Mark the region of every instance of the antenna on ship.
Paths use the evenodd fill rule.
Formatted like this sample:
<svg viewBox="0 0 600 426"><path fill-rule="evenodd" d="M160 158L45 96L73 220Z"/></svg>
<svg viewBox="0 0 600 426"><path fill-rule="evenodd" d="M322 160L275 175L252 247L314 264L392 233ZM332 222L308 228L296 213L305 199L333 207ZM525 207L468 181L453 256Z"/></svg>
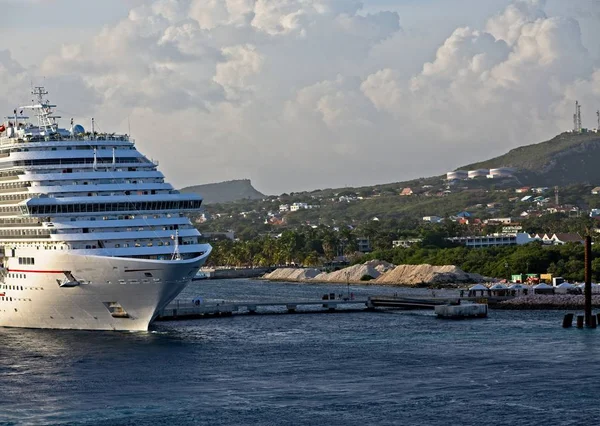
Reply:
<svg viewBox="0 0 600 426"><path fill-rule="evenodd" d="M577 107L577 121L578 131L581 132L582 130L582 125L581 108L581 104L578 104Z"/></svg>
<svg viewBox="0 0 600 426"><path fill-rule="evenodd" d="M97 149L98 148L94 147L93 156L93 170L96 171L97 169Z"/></svg>
<svg viewBox="0 0 600 426"><path fill-rule="evenodd" d="M597 116L597 131L599 131L600 133L600 110L597 110L596 114Z"/></svg>
<svg viewBox="0 0 600 426"><path fill-rule="evenodd" d="M91 120L91 131L92 139L95 140L95 120L93 117Z"/></svg>
<svg viewBox="0 0 600 426"><path fill-rule="evenodd" d="M174 252L171 260L182 260L182 258L179 251L179 239L178 230L176 230L175 234L176 235L171 237L174 239Z"/></svg>

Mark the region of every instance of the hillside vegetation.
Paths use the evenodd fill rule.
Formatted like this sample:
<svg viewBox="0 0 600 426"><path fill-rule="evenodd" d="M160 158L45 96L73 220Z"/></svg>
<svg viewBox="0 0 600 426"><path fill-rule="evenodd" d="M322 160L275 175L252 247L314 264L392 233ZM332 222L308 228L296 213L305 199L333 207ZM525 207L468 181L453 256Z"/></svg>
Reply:
<svg viewBox="0 0 600 426"><path fill-rule="evenodd" d="M484 169L503 167L514 167L517 171L517 176L522 184L547 186L576 184L581 183L591 183L600 181L600 169L597 165L600 160L600 134L594 133L575 134L571 133L563 133L548 141L531 145L524 146L511 150L507 154L481 162L468 165L460 168L465 170Z"/></svg>
<svg viewBox="0 0 600 426"><path fill-rule="evenodd" d="M204 204L226 203L241 200L259 200L265 197L265 195L256 190L252 185L248 178L243 180L235 180L217 183L192 186L181 189L182 193L195 193L204 197Z"/></svg>

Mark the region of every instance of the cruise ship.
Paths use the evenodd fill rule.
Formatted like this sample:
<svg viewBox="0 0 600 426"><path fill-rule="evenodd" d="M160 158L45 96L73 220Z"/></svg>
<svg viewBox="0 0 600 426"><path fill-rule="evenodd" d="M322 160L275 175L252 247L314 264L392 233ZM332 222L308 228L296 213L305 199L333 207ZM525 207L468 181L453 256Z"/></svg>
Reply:
<svg viewBox="0 0 600 426"><path fill-rule="evenodd" d="M0 326L34 328L143 331L147 329L160 310L176 297L194 277L209 255L212 247L199 241L200 234L185 214L198 211L203 199L195 194L182 194L166 182L156 163L138 151L134 141L127 135L97 132L93 118L89 130L72 122L69 129L59 127L58 119L43 87L35 87L32 105L20 107L0 125L0 253L2 265L0 281Z"/></svg>

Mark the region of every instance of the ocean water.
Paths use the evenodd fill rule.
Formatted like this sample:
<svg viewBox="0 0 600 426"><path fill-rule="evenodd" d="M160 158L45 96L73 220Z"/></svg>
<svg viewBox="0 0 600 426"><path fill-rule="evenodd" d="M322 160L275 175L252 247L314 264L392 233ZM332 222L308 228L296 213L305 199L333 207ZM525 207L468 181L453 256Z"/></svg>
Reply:
<svg viewBox="0 0 600 426"><path fill-rule="evenodd" d="M206 425L532 425L562 425L595 424L600 418L598 398L600 387L600 330L561 329L563 311L529 312L491 311L488 320L441 321L428 311L396 311L379 313L361 312L331 314L242 316L154 324L150 333L131 333L0 329L0 424ZM283 284L244 280L198 281L185 291L183 299L200 296L208 300L278 300L320 297L324 293L349 291L343 286ZM350 286L355 295L401 292L397 289Z"/></svg>

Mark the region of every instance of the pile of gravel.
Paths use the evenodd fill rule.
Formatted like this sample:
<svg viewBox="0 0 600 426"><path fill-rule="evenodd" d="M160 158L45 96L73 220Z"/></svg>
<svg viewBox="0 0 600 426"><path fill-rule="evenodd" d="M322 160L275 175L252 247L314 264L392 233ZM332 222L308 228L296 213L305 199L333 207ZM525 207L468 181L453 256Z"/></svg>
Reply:
<svg viewBox="0 0 600 426"><path fill-rule="evenodd" d="M375 284L392 285L409 285L413 286L447 284L457 284L485 282L485 278L478 274L470 274L453 265L435 266L424 264L422 265L399 265L392 270L383 274L375 280Z"/></svg>
<svg viewBox="0 0 600 426"><path fill-rule="evenodd" d="M320 274L320 271L316 269L310 268L279 268L274 271L266 274L262 277L267 280L278 281L304 281L309 280Z"/></svg>

